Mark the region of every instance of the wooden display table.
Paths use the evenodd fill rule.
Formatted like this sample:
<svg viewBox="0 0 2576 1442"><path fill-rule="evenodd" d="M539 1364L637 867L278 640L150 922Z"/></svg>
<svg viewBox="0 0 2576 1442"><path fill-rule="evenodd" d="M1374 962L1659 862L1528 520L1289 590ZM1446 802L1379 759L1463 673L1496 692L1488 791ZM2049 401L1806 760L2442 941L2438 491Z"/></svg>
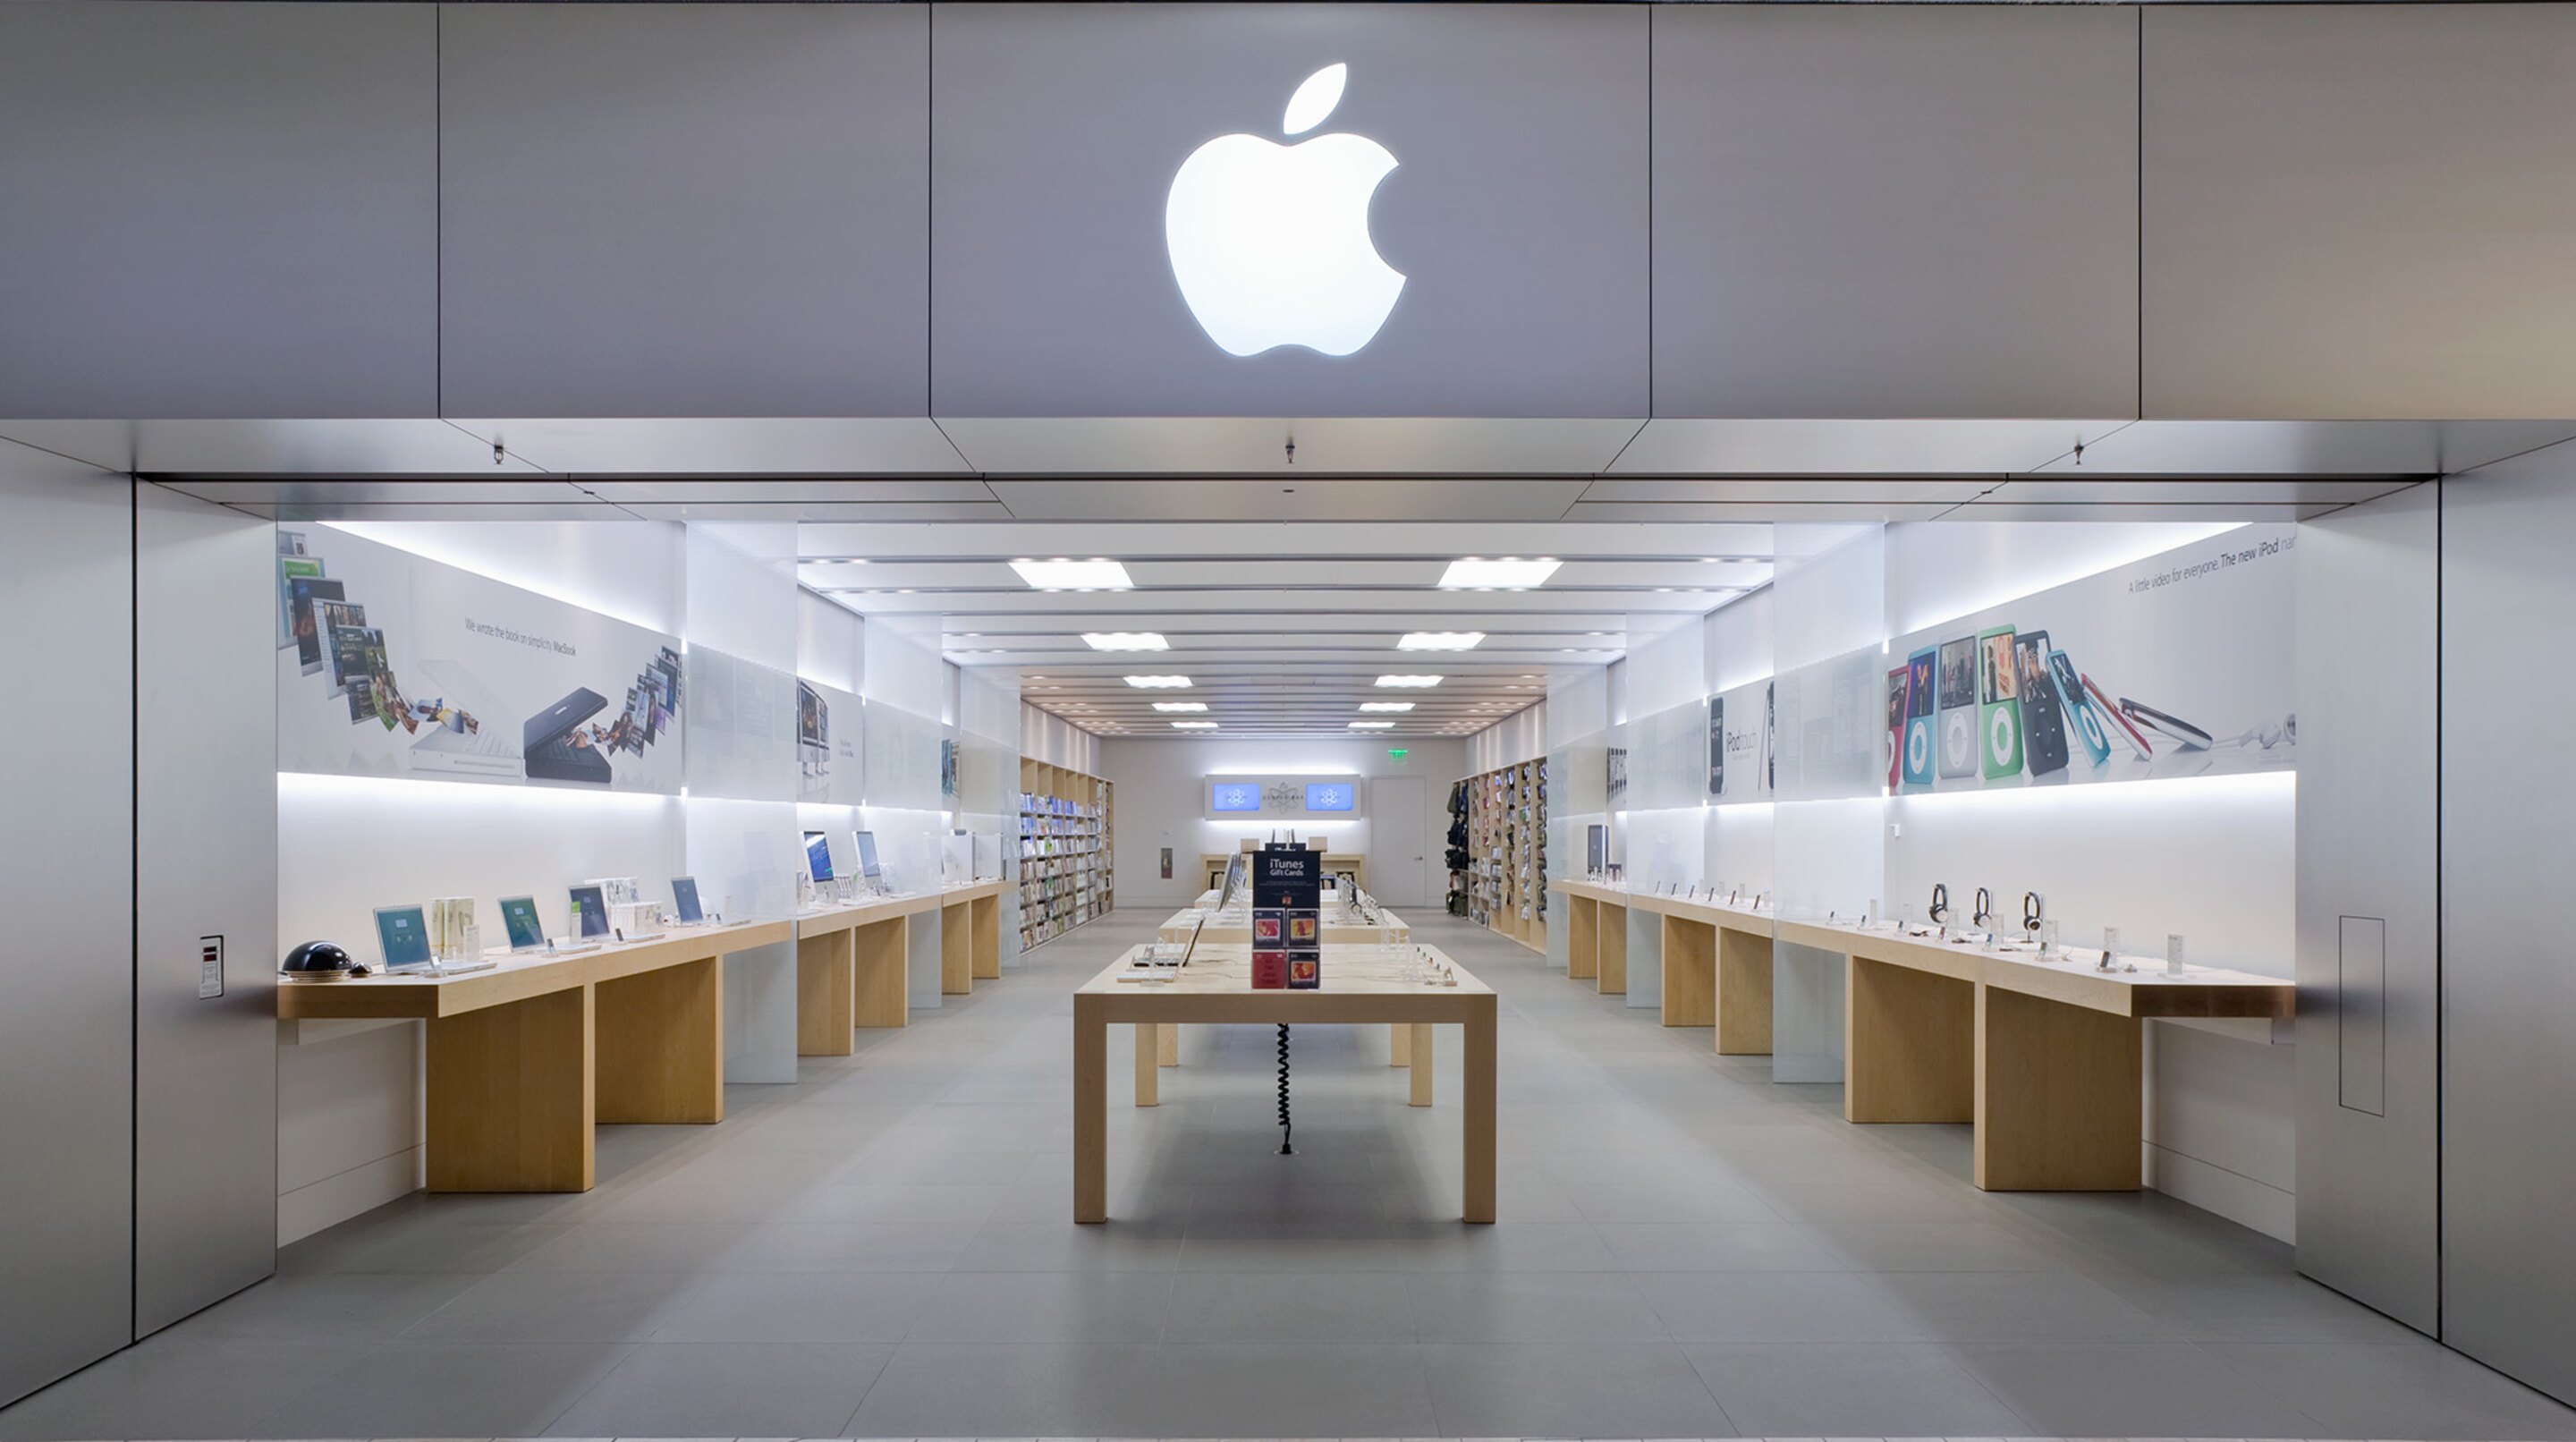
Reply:
<svg viewBox="0 0 2576 1442"><path fill-rule="evenodd" d="M449 978L383 974L330 983L282 983L275 989L280 1019L417 1019L427 1023L426 1186L434 1192L587 1191L593 1184L595 1123L715 1123L723 1118L722 956L791 938L791 924L779 921L675 929L658 940L610 944L580 955L508 957L492 969Z"/></svg>
<svg viewBox="0 0 2576 1442"><path fill-rule="evenodd" d="M999 927L1000 897L1006 883L996 880L943 888L940 893L942 958L941 989L944 994L970 994L974 980L1000 978Z"/></svg>
<svg viewBox="0 0 2576 1442"><path fill-rule="evenodd" d="M1633 892L1597 882L1569 880L1550 883L1553 889L1569 899L1569 976L1593 975L1601 992L1626 991L1626 923L1629 910L1660 916L1661 1022L1668 1027L1712 1027L1716 1052L1729 1055L1768 1055L1772 1049L1772 913L1747 906L1731 905L1719 898ZM1578 948L1591 949L1591 964L1579 971Z"/></svg>
<svg viewBox="0 0 2576 1442"><path fill-rule="evenodd" d="M1432 1026L1455 1023L1464 1029L1464 1221L1490 1224L1495 1218L1497 998L1489 988L1453 963L1455 987L1400 981L1396 963L1361 948L1324 947L1323 987L1313 990L1254 990L1249 983L1249 946L1203 946L1190 966L1173 970L1167 983L1120 982L1144 949L1137 948L1081 987L1074 996L1074 1219L1081 1224L1106 1221L1108 1028L1113 1023L1134 1023L1137 1106L1154 1106L1159 1098L1159 1031L1180 1023L1386 1023L1410 1029L1411 1104L1431 1105Z"/></svg>
<svg viewBox="0 0 2576 1442"><path fill-rule="evenodd" d="M851 1055L856 1027L889 1028L908 1025L908 960L911 916L939 909L944 898L935 892L909 896L873 897L846 904L836 903L800 914L794 921L798 942L798 1055Z"/></svg>
<svg viewBox="0 0 2576 1442"><path fill-rule="evenodd" d="M1192 912L1207 913L1205 927L1197 932L1201 943L1249 946L1252 938L1248 906L1222 913L1216 912L1217 891L1204 892L1199 906L1175 913L1158 927L1157 939L1166 942L1188 941L1199 925ZM1322 924L1322 942L1327 945L1373 945L1384 939L1396 942L1410 942L1411 929L1398 915L1380 908L1381 925L1362 924L1348 912L1332 912ZM1390 1026L1390 1066L1411 1066L1411 1027L1399 1024ZM1178 1026L1161 1027L1161 1066L1179 1066Z"/></svg>
<svg viewBox="0 0 2576 1442"><path fill-rule="evenodd" d="M2082 960L2040 961L2034 950L2000 951L1899 934L1897 929L1780 921L1777 938L1846 957L1845 1115L1852 1123L1972 1122L1976 1185L1986 1190L2136 1190L2141 1183L2143 1018L2288 1018L2295 1007L2291 981L2195 966L2183 977L2167 977L2161 958L2137 958L2138 972L2101 973L2087 948Z"/></svg>

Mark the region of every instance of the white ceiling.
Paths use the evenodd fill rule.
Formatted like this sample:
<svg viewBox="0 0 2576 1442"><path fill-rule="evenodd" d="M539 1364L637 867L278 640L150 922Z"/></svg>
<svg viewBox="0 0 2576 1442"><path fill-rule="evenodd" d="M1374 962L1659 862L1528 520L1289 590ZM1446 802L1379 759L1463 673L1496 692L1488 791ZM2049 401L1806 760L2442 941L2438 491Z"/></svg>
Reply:
<svg viewBox="0 0 2576 1442"><path fill-rule="evenodd" d="M255 512L290 519L756 519L801 522L804 582L863 614L934 621L959 664L1017 668L1029 700L1101 732L1171 733L1152 699L1198 698L1225 734L1346 734L1364 699L1412 699L1390 736L1449 734L1477 728L1543 695L1549 674L1618 657L1638 634L1721 606L1768 579L1772 523L1812 520L2294 520L2576 436L2576 422L1976 420L904 417L720 419L0 421L0 436ZM1006 564L1013 557L1111 557L1128 563L1136 590L1095 594L1035 593ZM1452 593L1435 587L1452 558L1558 556L1565 566L1534 592ZM1159 631L1172 642L1167 653L1097 654L1078 639L1084 630ZM1489 639L1468 653L1400 653L1395 639L1408 630L1483 630ZM1198 684L1187 693L1133 691L1118 679L1133 672L1186 673ZM1370 683L1385 672L1439 672L1432 690L1381 692Z"/></svg>

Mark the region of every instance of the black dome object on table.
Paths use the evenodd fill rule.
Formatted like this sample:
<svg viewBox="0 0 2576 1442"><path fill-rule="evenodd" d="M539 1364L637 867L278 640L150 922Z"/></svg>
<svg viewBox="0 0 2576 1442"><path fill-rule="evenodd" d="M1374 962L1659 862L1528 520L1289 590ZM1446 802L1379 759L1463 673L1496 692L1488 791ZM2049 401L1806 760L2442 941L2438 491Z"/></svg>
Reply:
<svg viewBox="0 0 2576 1442"><path fill-rule="evenodd" d="M359 966L340 945L328 941L311 941L298 946L288 953L280 968L281 975L289 976L341 976L356 973Z"/></svg>

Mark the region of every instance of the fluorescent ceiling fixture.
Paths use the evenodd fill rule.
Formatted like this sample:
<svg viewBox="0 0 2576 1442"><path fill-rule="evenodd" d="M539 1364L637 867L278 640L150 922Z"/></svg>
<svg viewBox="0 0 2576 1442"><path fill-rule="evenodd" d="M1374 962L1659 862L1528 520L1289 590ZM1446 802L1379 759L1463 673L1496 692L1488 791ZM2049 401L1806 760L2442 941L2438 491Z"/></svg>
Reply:
<svg viewBox="0 0 2576 1442"><path fill-rule="evenodd" d="M1080 560L1058 557L1051 559L1015 559L1008 564L1029 586L1045 590L1124 590L1133 588L1133 583L1121 562L1100 558Z"/></svg>
<svg viewBox="0 0 2576 1442"><path fill-rule="evenodd" d="M1184 675L1129 675L1124 678L1126 684L1132 687L1146 689L1159 689L1190 688L1193 684L1190 678Z"/></svg>
<svg viewBox="0 0 2576 1442"><path fill-rule="evenodd" d="M1416 703L1409 701L1370 701L1360 704L1359 709L1364 712L1408 712L1415 708Z"/></svg>
<svg viewBox="0 0 2576 1442"><path fill-rule="evenodd" d="M1208 708L1206 703L1194 701L1159 701L1152 704L1155 711L1162 712L1205 712Z"/></svg>
<svg viewBox="0 0 2576 1442"><path fill-rule="evenodd" d="M1418 651L1461 651L1474 648L1486 637L1484 632L1412 632L1404 635L1398 642L1399 650Z"/></svg>
<svg viewBox="0 0 2576 1442"><path fill-rule="evenodd" d="M1391 721L1377 720L1356 720L1349 723L1350 729L1391 729L1397 724Z"/></svg>
<svg viewBox="0 0 2576 1442"><path fill-rule="evenodd" d="M1177 720L1170 723L1174 728L1188 730L1196 730L1217 729L1219 723L1211 720Z"/></svg>
<svg viewBox="0 0 2576 1442"><path fill-rule="evenodd" d="M1134 633L1082 633L1082 640L1092 648L1101 651L1161 651L1169 648L1166 639L1160 633L1138 632Z"/></svg>
<svg viewBox="0 0 2576 1442"><path fill-rule="evenodd" d="M1554 558L1508 558L1487 559L1470 557L1451 562L1438 585L1444 589L1529 589L1543 584L1562 563Z"/></svg>
<svg viewBox="0 0 2576 1442"><path fill-rule="evenodd" d="M1390 675L1379 676L1374 684L1380 688L1424 688L1438 686L1444 677L1438 675Z"/></svg>

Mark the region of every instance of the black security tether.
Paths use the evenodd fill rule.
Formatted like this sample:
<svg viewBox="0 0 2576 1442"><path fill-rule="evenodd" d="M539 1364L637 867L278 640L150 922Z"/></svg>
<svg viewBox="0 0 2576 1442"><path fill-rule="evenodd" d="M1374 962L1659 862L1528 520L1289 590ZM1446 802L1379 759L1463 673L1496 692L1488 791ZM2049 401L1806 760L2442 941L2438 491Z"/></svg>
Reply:
<svg viewBox="0 0 2576 1442"><path fill-rule="evenodd" d="M1277 1111L1279 1123L1283 1130L1283 1137L1280 1155L1293 1155L1293 1130L1290 1107L1290 1026L1281 1022L1277 1028L1278 1087Z"/></svg>

